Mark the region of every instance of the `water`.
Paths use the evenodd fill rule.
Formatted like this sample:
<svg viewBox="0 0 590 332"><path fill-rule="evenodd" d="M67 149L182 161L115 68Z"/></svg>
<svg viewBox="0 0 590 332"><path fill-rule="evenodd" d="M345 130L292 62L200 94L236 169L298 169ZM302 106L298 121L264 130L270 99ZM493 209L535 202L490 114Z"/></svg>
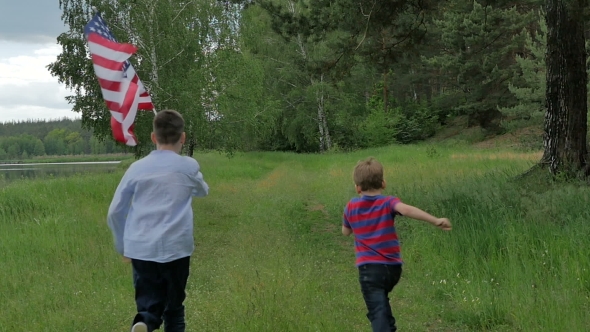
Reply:
<svg viewBox="0 0 590 332"><path fill-rule="evenodd" d="M55 163L41 163L19 164L0 164L0 181L5 182L9 182L20 179L30 179L49 178L71 176L71 175L89 173L109 173L115 171L120 161L109 161L105 162L77 162Z"/></svg>

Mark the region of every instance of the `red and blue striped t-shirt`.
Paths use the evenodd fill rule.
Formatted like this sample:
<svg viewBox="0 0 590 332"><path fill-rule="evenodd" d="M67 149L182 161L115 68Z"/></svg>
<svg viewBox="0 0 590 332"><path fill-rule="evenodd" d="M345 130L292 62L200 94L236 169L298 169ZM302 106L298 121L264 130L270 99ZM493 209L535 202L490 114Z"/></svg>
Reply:
<svg viewBox="0 0 590 332"><path fill-rule="evenodd" d="M384 264L397 265L402 264L399 242L395 227L395 222L394 218L397 213L394 208L396 204L400 202L400 199L392 196L376 195L378 196L365 196L354 198L348 203L344 210L343 221L343 226L352 229L355 239L356 266L360 266L366 264Z"/></svg>

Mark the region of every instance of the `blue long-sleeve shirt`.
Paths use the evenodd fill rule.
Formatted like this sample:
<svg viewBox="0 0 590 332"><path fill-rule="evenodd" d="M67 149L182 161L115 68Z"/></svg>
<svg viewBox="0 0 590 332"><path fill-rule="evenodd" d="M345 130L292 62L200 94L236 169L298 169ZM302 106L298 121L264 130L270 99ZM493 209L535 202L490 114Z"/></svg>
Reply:
<svg viewBox="0 0 590 332"><path fill-rule="evenodd" d="M195 159L180 155L170 150L155 150L145 157L135 162L128 168L116 190L108 212L107 221L113 235L117 252L129 258L163 263L190 256L194 250L192 196L207 196L209 188L202 175L199 164Z"/></svg>

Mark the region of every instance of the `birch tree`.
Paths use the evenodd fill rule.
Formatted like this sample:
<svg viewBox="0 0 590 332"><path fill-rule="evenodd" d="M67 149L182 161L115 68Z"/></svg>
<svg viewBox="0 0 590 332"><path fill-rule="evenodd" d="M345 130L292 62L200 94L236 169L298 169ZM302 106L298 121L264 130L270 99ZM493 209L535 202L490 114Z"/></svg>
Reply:
<svg viewBox="0 0 590 332"><path fill-rule="evenodd" d="M203 35L208 33L207 29L210 25L211 13L216 8L211 1L164 0L142 1L108 0L103 1L67 0L60 0L59 4L63 12L62 18L70 29L58 37L58 42L62 47L62 52L56 61L48 66L49 71L75 93L67 98L75 112L81 113L83 126L92 129L99 139L110 138L110 113L103 102L100 89L94 74L83 31L84 26L94 14L92 10L93 5L100 11L119 42L129 42L139 47L138 52L131 59L135 69L150 93L156 109L174 108L182 113L187 123L187 132L189 139L193 138L198 122L204 121L202 104L200 98L203 82L197 76L203 74L202 68L204 53ZM140 143L135 149L137 156L146 155L152 147L149 137L153 116L152 112L139 112L136 119L135 131Z"/></svg>
<svg viewBox="0 0 590 332"><path fill-rule="evenodd" d="M323 152L332 149L331 115L334 98L339 94L336 84L327 62L332 61L334 54L326 45L331 39L317 40L306 34L292 30L289 23L259 14L276 33L266 35L264 41L267 45L259 55L273 63L274 79L277 83L277 90L286 104L284 111L278 120L280 129L283 134L296 150L311 150ZM283 0L276 3L266 3L262 5L268 13L272 13L276 5L282 6L290 17L301 17L305 15L306 7L299 2L290 0ZM251 8L252 12L261 8ZM250 45L256 48L262 48L258 46Z"/></svg>

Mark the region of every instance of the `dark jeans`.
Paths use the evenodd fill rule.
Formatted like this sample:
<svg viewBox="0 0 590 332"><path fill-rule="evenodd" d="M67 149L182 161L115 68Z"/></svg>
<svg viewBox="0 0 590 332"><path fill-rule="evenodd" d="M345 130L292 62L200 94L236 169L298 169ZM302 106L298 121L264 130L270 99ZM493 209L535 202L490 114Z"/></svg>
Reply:
<svg viewBox="0 0 590 332"><path fill-rule="evenodd" d="M164 321L164 332L185 332L185 317L183 301L185 300L185 290L189 273L190 257L187 257L166 263L159 263L148 261L136 260L132 259L133 273L133 278L135 290L135 299L138 312L132 324L143 321L148 327L149 332L158 329Z"/></svg>
<svg viewBox="0 0 590 332"><path fill-rule="evenodd" d="M399 281L402 273L402 265L371 264L359 265L359 279L363 296L368 310L367 317L371 323L372 331L377 332L388 332L397 330L395 318L393 317L388 295Z"/></svg>

